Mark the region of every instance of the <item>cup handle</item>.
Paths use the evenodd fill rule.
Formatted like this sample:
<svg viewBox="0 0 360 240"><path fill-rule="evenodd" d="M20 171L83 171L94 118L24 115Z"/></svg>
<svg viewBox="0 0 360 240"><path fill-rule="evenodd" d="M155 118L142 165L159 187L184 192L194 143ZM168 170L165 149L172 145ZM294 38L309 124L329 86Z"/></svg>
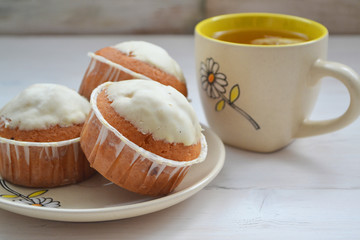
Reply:
<svg viewBox="0 0 360 240"><path fill-rule="evenodd" d="M346 87L349 93L350 97L350 103L345 113L338 117L333 119L317 121L313 121L306 119L303 122L295 136L297 138L317 135L332 132L343 128L351 123L356 120L360 113L360 78L352 69L345 65L339 63L322 60L318 59L314 64L311 70L312 78L317 81L323 77L328 76L333 77L341 81Z"/></svg>

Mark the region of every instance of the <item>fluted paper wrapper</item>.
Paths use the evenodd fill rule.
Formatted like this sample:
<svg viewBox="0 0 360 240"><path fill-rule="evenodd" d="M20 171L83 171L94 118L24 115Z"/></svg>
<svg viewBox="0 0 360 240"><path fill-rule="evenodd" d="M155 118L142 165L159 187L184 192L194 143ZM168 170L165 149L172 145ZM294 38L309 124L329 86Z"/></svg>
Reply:
<svg viewBox="0 0 360 240"><path fill-rule="evenodd" d="M29 142L12 140L0 137L0 174L2 178L12 183L24 186L33 187L52 187L76 183L89 178L95 171L91 168L82 151L80 145L80 138L57 142Z"/></svg>
<svg viewBox="0 0 360 240"><path fill-rule="evenodd" d="M124 80L137 79L142 79L151 80L151 79L143 75L130 70L101 56L97 55L93 53L87 53L91 58L89 65L86 71L84 76L79 90L79 94L89 99L93 90L98 86L106 82L115 82Z"/></svg>
<svg viewBox="0 0 360 240"><path fill-rule="evenodd" d="M125 137L107 122L99 111L96 102L98 94L110 83L105 83L96 88L91 95L91 103L92 109L87 120L86 120L80 137L81 146L92 167L109 180L118 185L130 191L145 195L157 196L169 194L178 186L185 176L192 165L199 163L205 160L207 152L207 144L204 136L201 137L201 152L197 159L189 161L177 161L161 157L140 147Z"/></svg>

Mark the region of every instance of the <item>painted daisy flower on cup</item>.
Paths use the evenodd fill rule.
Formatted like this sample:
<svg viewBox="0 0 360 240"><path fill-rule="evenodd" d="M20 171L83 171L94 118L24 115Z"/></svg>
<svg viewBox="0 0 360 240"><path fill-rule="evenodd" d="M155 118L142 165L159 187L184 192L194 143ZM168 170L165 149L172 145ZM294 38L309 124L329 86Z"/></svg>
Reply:
<svg viewBox="0 0 360 240"><path fill-rule="evenodd" d="M200 71L202 87L210 98L216 99L220 97L226 92L226 88L225 87L229 85L226 79L226 75L222 73L218 72L219 68L219 64L215 62L212 58L207 58L205 63L202 62Z"/></svg>
<svg viewBox="0 0 360 240"><path fill-rule="evenodd" d="M202 89L206 92L207 96L213 99L219 99L215 106L215 111L219 112L225 108L226 104L231 107L242 115L251 123L255 130L259 130L260 128L259 124L246 112L235 104L235 102L240 96L240 88L238 84L232 86L229 93L229 97L226 97L226 88L228 85L226 74L219 72L220 65L211 58L207 58L205 62L201 62L200 71L200 77Z"/></svg>

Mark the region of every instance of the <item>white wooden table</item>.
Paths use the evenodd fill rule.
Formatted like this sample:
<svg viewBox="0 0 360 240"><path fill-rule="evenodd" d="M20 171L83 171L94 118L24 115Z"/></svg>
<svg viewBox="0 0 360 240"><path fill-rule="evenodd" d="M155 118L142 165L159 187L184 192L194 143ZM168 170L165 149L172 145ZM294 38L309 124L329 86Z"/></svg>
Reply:
<svg viewBox="0 0 360 240"><path fill-rule="evenodd" d="M270 154L261 154L249 152L226 146L226 160L223 170L210 184L194 196L179 204L161 211L138 217L107 222L89 223L71 223L51 221L32 218L0 210L0 239L87 239L271 239L360 239L360 119L353 124L340 131L320 136L297 140L281 151ZM16 37L0 36L0 107L28 85L40 82L48 82L61 83L77 90L89 61L86 53L126 40L143 40L152 42L165 48L179 62L186 76L189 89L189 95L201 121L206 124L206 120L201 107L197 89L195 71L193 36L168 36L156 35L152 36L58 36ZM334 79L325 78L313 119L334 117L341 114L347 106L349 100L345 88ZM343 62L360 73L360 35L355 36L330 36L328 60Z"/></svg>

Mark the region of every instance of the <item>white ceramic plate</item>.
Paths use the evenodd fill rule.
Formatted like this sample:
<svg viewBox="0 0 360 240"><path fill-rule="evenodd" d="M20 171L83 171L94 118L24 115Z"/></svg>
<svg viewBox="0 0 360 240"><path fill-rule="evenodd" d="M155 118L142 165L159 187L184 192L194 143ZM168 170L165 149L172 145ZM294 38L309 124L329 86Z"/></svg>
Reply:
<svg viewBox="0 0 360 240"><path fill-rule="evenodd" d="M203 162L192 166L181 184L176 188L174 192L166 196L157 198L143 196L125 190L115 185L97 174L90 179L78 184L62 187L46 189L40 189L26 188L13 185L7 182L1 181L0 190L0 208L16 213L32 217L51 220L75 222L88 222L103 221L127 218L146 214L167 208L176 204L190 197L202 189L214 179L223 167L225 156L225 149L223 144L217 135L208 128L204 127L204 132L208 145L208 152L206 160Z"/></svg>

